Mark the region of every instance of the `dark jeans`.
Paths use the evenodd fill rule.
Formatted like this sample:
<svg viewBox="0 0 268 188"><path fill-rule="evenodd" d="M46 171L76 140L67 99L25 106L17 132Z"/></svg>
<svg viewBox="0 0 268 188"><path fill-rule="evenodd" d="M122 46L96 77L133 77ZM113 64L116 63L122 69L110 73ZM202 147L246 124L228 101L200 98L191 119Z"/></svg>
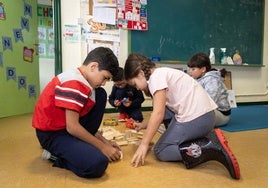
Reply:
<svg viewBox="0 0 268 188"><path fill-rule="evenodd" d="M36 130L37 136L42 147L52 153L52 155L56 156L57 158L53 165L54 166L70 170L80 177L89 178L93 178L102 176L108 166L109 160L102 152L92 145L80 140L77 138L69 134L66 130L54 131L44 131ZM96 91L96 104L90 112L86 115L80 118L80 123L87 131L93 135L97 132L100 126L103 116L106 104L107 98L106 91L102 88L97 88Z"/></svg>

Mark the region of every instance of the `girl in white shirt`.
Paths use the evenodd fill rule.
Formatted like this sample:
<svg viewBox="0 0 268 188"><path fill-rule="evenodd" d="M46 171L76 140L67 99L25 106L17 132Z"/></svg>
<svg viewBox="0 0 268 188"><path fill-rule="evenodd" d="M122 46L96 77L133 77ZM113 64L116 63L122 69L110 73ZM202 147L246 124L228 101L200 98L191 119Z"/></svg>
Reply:
<svg viewBox="0 0 268 188"><path fill-rule="evenodd" d="M127 59L124 68L125 78L129 84L140 90L144 91L146 95L151 96L153 100L153 110L147 123L135 123L136 130L146 129L145 133L141 142L133 157L131 162L133 166L137 167L144 164L146 155L151 141L158 129L164 118L172 118L166 131L162 135L154 147L154 151L157 158L161 161L183 161L187 168L191 168L201 163L211 160L217 160L225 165L234 179L239 179L240 175L238 163L226 143L227 142L219 129L213 130L215 122L215 115L214 110L218 107L215 103L209 96L205 90L192 78L187 74L182 71L176 69L161 67L163 68L156 67L154 63L144 56L139 54L130 54Z"/></svg>

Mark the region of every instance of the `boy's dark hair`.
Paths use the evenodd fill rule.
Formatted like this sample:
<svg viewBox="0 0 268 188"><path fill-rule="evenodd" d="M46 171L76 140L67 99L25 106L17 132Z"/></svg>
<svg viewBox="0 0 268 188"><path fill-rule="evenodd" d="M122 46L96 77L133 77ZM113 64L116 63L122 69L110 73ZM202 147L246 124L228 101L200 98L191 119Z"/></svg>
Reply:
<svg viewBox="0 0 268 188"><path fill-rule="evenodd" d="M207 54L203 53L198 53L194 55L188 60L187 65L187 66L191 68L195 67L199 68L206 67L206 72L207 72L211 70L211 65L210 60Z"/></svg>
<svg viewBox="0 0 268 188"><path fill-rule="evenodd" d="M111 49L106 47L98 47L89 52L86 58L83 63L83 65L87 65L92 62L96 62L98 63L98 67L100 71L103 70L109 71L112 74L113 78L117 74L119 66L118 60L117 58Z"/></svg>
<svg viewBox="0 0 268 188"><path fill-rule="evenodd" d="M122 67L119 67L117 73L112 79L114 82L120 81L124 80L124 72Z"/></svg>

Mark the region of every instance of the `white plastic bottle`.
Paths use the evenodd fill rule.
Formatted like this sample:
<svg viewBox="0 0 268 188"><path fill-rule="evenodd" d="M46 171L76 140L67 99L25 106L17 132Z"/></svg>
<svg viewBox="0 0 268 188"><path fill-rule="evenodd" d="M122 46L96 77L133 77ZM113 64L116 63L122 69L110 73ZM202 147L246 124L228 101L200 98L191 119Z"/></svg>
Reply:
<svg viewBox="0 0 268 188"><path fill-rule="evenodd" d="M216 48L210 48L210 52L209 57L211 64L215 64L215 56L214 49Z"/></svg>
<svg viewBox="0 0 268 188"><path fill-rule="evenodd" d="M221 56L220 60L221 64L227 64L227 59L226 52L226 48L221 48Z"/></svg>

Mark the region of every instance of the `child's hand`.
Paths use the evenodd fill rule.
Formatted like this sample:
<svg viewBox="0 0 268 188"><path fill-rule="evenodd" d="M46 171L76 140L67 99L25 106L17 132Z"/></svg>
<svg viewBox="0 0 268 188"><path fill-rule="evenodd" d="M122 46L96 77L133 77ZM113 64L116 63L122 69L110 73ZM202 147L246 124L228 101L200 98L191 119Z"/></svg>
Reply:
<svg viewBox="0 0 268 188"><path fill-rule="evenodd" d="M114 104L116 107L120 106L122 102L119 100L114 100Z"/></svg>
<svg viewBox="0 0 268 188"><path fill-rule="evenodd" d="M127 107L129 107L132 103L132 101L128 98L124 98L122 101L124 106Z"/></svg>
<svg viewBox="0 0 268 188"><path fill-rule="evenodd" d="M149 147L148 145L144 144L141 143L135 153L131 161L132 166L136 167L143 166L145 162L145 158L148 151Z"/></svg>
<svg viewBox="0 0 268 188"><path fill-rule="evenodd" d="M107 144L102 148L101 149L102 153L105 155L106 155L110 162L120 160L120 159L122 155L121 149L120 151L118 148L111 146L113 145L108 144L107 146Z"/></svg>
<svg viewBox="0 0 268 188"><path fill-rule="evenodd" d="M128 102L124 102L123 104L125 107L129 107L130 106L132 102L130 101L126 101Z"/></svg>
<svg viewBox="0 0 268 188"><path fill-rule="evenodd" d="M136 131L140 131L142 129L146 129L147 127L147 125L143 122L135 122L134 121L133 126Z"/></svg>
<svg viewBox="0 0 268 188"><path fill-rule="evenodd" d="M119 145L115 142L113 141L108 142L111 144L109 145L111 145L115 148L116 148L121 151L121 149Z"/></svg>

